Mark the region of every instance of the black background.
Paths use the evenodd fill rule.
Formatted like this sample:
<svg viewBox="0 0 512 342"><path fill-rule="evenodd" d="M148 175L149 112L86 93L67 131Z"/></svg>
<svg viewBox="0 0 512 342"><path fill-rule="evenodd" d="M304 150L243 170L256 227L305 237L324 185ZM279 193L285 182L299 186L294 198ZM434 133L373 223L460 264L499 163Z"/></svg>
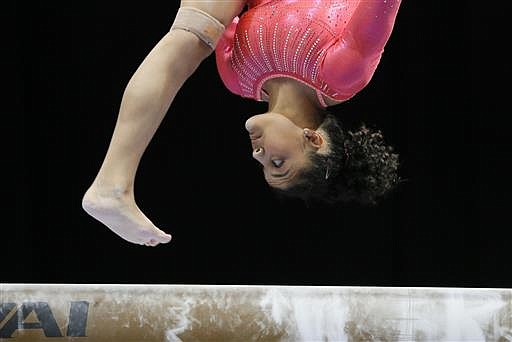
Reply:
<svg viewBox="0 0 512 342"><path fill-rule="evenodd" d="M503 49L507 41L501 39L508 11L497 8L477 6L469 2L449 6L446 2L404 0L381 63L369 85L350 101L333 108L350 129L362 122L380 128L401 157L401 176L407 180L398 191L376 208L344 207L308 207L297 201L281 203L272 196L250 154L250 145L242 125L251 114L265 112L265 104L243 99L227 92L217 74L213 56L206 60L181 90L140 163L135 188L138 205L155 224L173 235L172 243L152 248L127 243L81 210L81 197L96 175L110 141L124 87L144 57L169 28L177 10L176 1L114 4L109 2L38 2L15 6L15 23L6 30L4 73L15 76L7 84L5 115L3 126L5 183L7 204L1 234L2 258L0 278L1 282L70 283L246 284L481 287L512 287L510 267L512 235L509 212L510 142L506 119L510 114L507 103L511 62Z"/></svg>

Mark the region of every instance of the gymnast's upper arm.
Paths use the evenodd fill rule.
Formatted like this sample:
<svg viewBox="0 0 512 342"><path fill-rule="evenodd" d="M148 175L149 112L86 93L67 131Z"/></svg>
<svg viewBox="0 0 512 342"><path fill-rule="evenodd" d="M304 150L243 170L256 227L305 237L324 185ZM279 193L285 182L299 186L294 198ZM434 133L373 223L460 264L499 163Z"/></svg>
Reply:
<svg viewBox="0 0 512 342"><path fill-rule="evenodd" d="M320 77L333 89L336 90L338 97L344 97L348 98L361 89L368 83L368 61L361 53L353 43L350 37L346 36L337 40L327 51L322 64Z"/></svg>

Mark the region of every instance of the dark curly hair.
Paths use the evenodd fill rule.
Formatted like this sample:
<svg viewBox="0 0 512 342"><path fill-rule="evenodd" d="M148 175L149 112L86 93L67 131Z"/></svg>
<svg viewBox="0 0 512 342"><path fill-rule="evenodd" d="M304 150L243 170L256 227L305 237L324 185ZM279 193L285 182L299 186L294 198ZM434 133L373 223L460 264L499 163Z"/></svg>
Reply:
<svg viewBox="0 0 512 342"><path fill-rule="evenodd" d="M401 180L398 174L398 154L392 153L394 147L386 145L381 131L369 129L364 122L356 132L342 130L342 125L334 115L326 112L325 119L317 129L323 132L327 139L329 151L326 155L315 152L310 152L309 158L311 166L301 171L297 176L298 180L285 189L272 188L281 197L299 197L307 203L314 202L321 202L331 204L341 202L354 202L368 206L373 206L395 189Z"/></svg>

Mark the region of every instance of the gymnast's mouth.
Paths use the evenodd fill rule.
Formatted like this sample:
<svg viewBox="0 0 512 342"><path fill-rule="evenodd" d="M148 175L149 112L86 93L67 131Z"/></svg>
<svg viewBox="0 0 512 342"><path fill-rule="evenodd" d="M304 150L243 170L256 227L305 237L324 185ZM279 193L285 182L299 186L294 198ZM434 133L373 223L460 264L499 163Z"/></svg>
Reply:
<svg viewBox="0 0 512 342"><path fill-rule="evenodd" d="M245 128L249 134L251 138L251 140L260 138L262 134L262 132L261 128L257 123L256 116L254 116L245 121Z"/></svg>
<svg viewBox="0 0 512 342"><path fill-rule="evenodd" d="M245 126L246 129L249 135L249 136L253 150L258 148L261 147L261 140L263 136L263 130L256 124L255 117L251 117L246 121Z"/></svg>
<svg viewBox="0 0 512 342"><path fill-rule="evenodd" d="M249 133L250 140L253 141L261 139L263 134L259 133L260 134L253 133Z"/></svg>
<svg viewBox="0 0 512 342"><path fill-rule="evenodd" d="M263 132L259 129L248 129L249 137L253 148L255 148L255 145L259 145L261 144L261 140L263 136Z"/></svg>
<svg viewBox="0 0 512 342"><path fill-rule="evenodd" d="M250 135L251 144L253 149L257 149L257 148L261 147L261 143L260 138L261 140L262 135L260 135L256 137L254 137Z"/></svg>

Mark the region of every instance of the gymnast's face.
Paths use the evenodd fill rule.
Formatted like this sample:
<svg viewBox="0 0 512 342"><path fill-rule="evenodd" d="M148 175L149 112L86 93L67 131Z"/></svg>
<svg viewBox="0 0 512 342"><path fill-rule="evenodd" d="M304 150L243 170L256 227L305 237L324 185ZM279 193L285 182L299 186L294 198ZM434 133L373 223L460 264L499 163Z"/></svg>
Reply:
<svg viewBox="0 0 512 342"><path fill-rule="evenodd" d="M293 183L295 177L303 167L308 166L309 161L307 157L308 152L317 150L323 141L320 135L311 129L304 129L296 125L286 117L280 114L270 112L264 114L256 115L248 119L245 125L250 137L253 151L252 155L263 167L264 177L269 185L276 188L284 189Z"/></svg>

